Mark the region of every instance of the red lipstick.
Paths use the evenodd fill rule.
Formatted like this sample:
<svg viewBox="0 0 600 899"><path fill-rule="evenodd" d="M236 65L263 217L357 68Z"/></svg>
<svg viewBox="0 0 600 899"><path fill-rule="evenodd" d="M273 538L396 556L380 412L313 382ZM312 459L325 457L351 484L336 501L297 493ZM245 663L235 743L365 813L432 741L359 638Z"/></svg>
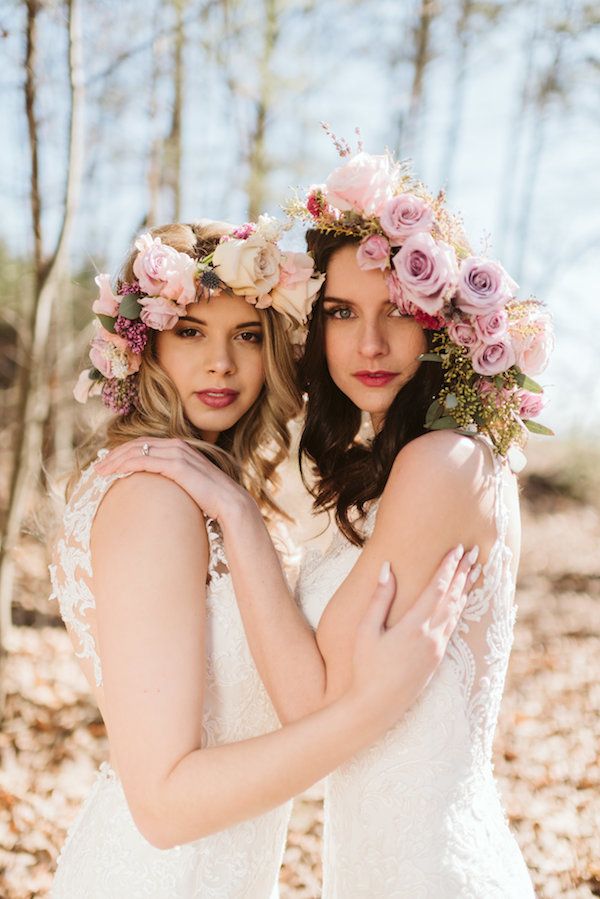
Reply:
<svg viewBox="0 0 600 899"><path fill-rule="evenodd" d="M384 370L372 371L365 370L353 373L353 376L366 386L373 387L380 387L385 386L396 377L399 373Z"/></svg>
<svg viewBox="0 0 600 899"><path fill-rule="evenodd" d="M233 403L237 398L240 392L234 390L225 388L221 389L216 388L214 389L208 389L196 392L196 395L202 403L210 408L217 409L225 408Z"/></svg>

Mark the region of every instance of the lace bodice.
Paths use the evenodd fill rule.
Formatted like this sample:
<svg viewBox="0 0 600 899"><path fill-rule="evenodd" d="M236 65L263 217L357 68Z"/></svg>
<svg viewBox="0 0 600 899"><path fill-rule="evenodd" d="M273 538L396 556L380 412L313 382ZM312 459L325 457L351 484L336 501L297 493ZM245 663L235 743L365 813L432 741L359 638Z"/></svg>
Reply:
<svg viewBox="0 0 600 899"><path fill-rule="evenodd" d="M135 828L118 776L108 764L104 764L82 811L70 831L61 855L52 895L56 899L136 899L143 896L158 899L275 899L289 813L289 804L191 844L164 851L153 848ZM206 604L206 669L203 714L203 746L213 746L239 741L274 730L279 723L252 659L235 597L219 528L214 521L207 520L210 551ZM102 684L102 663L94 635L94 603L90 543L93 520L104 495L120 474L101 478L92 465L85 470L65 510L62 531L57 542L51 572L53 591L78 655L100 688Z"/></svg>
<svg viewBox="0 0 600 899"><path fill-rule="evenodd" d="M483 570L480 586L472 591L445 658L428 687L406 715L381 740L340 767L325 782L324 899L486 899L525 899L533 895L530 879L505 819L492 774L492 745L512 642L515 615L513 557L506 541L508 516L503 497L503 465L495 459L492 477L495 494L496 539ZM337 532L326 552L307 555L297 586L298 598L311 624L316 628L327 603L356 562L361 551ZM378 511L375 503L364 521L365 536L371 535Z"/></svg>

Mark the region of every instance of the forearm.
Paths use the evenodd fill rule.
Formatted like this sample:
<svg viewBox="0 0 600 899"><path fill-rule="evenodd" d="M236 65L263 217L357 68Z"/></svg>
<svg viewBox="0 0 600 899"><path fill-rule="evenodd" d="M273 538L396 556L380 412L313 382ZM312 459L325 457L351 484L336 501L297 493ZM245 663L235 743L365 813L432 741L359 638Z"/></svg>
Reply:
<svg viewBox="0 0 600 899"><path fill-rule="evenodd" d="M382 717L369 717L365 705L346 694L343 698L301 720L272 733L236 743L191 752L178 763L157 793L158 800L145 831L150 841L163 848L192 841L262 814L280 805L321 779L352 755L374 741L393 722Z"/></svg>
<svg viewBox="0 0 600 899"><path fill-rule="evenodd" d="M314 633L293 598L260 512L253 502L244 499L229 503L227 514L220 520L230 572L252 655L282 723L293 721L322 707L325 701L326 670Z"/></svg>

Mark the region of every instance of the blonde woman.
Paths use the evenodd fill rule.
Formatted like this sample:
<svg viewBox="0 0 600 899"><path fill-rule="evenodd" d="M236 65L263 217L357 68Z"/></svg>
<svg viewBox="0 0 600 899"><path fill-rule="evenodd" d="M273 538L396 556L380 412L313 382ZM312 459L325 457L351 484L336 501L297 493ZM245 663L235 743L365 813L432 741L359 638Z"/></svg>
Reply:
<svg viewBox="0 0 600 899"><path fill-rule="evenodd" d="M265 514L278 512L269 492L277 462L288 450L287 420L299 409L289 328L303 320L321 283L307 254L282 253L272 220L236 229L216 223L168 225L138 239L113 293L108 277L99 275L100 296L93 306L100 323L89 354L93 367L82 373L75 392L80 401L98 393L113 411L99 457L74 478L51 568L54 592L91 689L107 725L110 754L63 847L53 889L54 899L190 899L194 897L266 899L275 895L289 811L286 801L381 735L419 693L437 665L463 605L463 587L470 568L461 549L448 555L413 611L389 631L383 624L394 593L394 581L385 565L356 638L352 683L327 707L281 729L249 651L219 528L173 480L148 471L127 475L127 459L131 454L159 472L163 454L187 452L185 467L203 466L227 479L237 497L247 496L243 483ZM110 471L108 450L121 471Z"/></svg>

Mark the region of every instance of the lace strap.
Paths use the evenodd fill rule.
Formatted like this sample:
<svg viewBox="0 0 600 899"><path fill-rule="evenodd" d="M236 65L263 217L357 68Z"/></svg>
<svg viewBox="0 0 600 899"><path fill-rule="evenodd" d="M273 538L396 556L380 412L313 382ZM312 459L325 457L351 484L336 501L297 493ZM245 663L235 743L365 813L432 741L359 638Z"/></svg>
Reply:
<svg viewBox="0 0 600 899"><path fill-rule="evenodd" d="M229 574L229 570L224 545L222 533L220 526L215 519L206 516L205 519L208 539L209 541L209 556L207 578L207 583L214 584Z"/></svg>

